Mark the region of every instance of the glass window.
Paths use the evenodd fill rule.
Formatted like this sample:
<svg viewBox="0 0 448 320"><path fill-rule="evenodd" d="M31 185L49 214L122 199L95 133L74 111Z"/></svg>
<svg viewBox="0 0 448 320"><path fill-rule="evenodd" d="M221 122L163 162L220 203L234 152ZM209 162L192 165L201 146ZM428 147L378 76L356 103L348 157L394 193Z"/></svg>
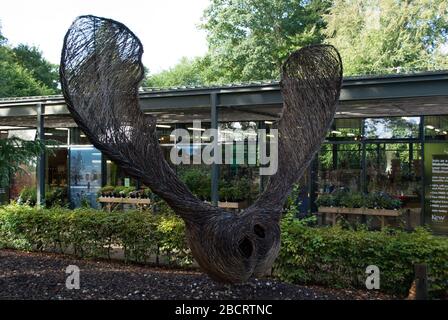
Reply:
<svg viewBox="0 0 448 320"><path fill-rule="evenodd" d="M365 135L367 139L383 139L406 138L418 138L419 132L420 117L395 117L391 118L371 118L365 119Z"/></svg>
<svg viewBox="0 0 448 320"><path fill-rule="evenodd" d="M361 163L362 149L360 144L324 144L321 149L319 156L318 185L318 193L330 193L337 189L343 188L355 192L361 191L360 179L361 175Z"/></svg>
<svg viewBox="0 0 448 320"><path fill-rule="evenodd" d="M406 206L420 207L421 191L421 148L419 143L373 143L366 145L366 162L367 188L368 192L385 192L393 196L400 197Z"/></svg>
<svg viewBox="0 0 448 320"><path fill-rule="evenodd" d="M159 143L162 145L170 145L174 142L172 140L171 142L172 132L175 128L175 125L171 124L158 124L157 123L156 128L157 135L159 139Z"/></svg>
<svg viewBox="0 0 448 320"><path fill-rule="evenodd" d="M67 145L68 143L69 133L69 129L67 128L45 128L45 133L44 131L45 139L54 141L58 143L58 144Z"/></svg>
<svg viewBox="0 0 448 320"><path fill-rule="evenodd" d="M447 140L448 138L448 116L425 116L425 123L424 130L426 139Z"/></svg>
<svg viewBox="0 0 448 320"><path fill-rule="evenodd" d="M17 199L19 196L21 191L26 188L33 189L35 190L36 186L36 164L31 162L20 164L21 170L16 173L11 179L9 187L9 199ZM30 141L34 141L36 137L36 129L12 129L7 131L7 138L16 137Z"/></svg>
<svg viewBox="0 0 448 320"><path fill-rule="evenodd" d="M47 154L46 169L46 192L45 197L46 205L52 207L50 206L57 205L64 206L68 204L68 150L65 148L59 148L51 150L53 151Z"/></svg>
<svg viewBox="0 0 448 320"><path fill-rule="evenodd" d="M361 131L362 119L335 119L332 129L328 132L327 139L332 141L339 140L360 140L361 135Z"/></svg>
<svg viewBox="0 0 448 320"><path fill-rule="evenodd" d="M84 133L80 128L76 127L72 128L70 128L70 143L73 145L92 145L92 144Z"/></svg>
<svg viewBox="0 0 448 320"><path fill-rule="evenodd" d="M219 128L219 140L222 147L222 155L223 163L220 167L219 198L223 202L234 202L245 203L241 209L247 206L258 197L261 182L259 172L259 167L256 144L257 140L257 123L253 121L241 121L239 122L230 122L220 123ZM272 123L267 121L266 126L268 135ZM252 142L249 147L249 141Z"/></svg>
<svg viewBox="0 0 448 320"><path fill-rule="evenodd" d="M110 160L106 160L107 175L106 184L106 185L111 186L129 186L136 187L137 185L137 180L133 178L128 175L116 164L112 161Z"/></svg>
<svg viewBox="0 0 448 320"><path fill-rule="evenodd" d="M97 203L96 199L97 193L101 186L101 175L102 169L101 162L102 156L100 151L92 147L72 147L70 150L70 198L72 204L77 207L88 204L92 207L97 207Z"/></svg>

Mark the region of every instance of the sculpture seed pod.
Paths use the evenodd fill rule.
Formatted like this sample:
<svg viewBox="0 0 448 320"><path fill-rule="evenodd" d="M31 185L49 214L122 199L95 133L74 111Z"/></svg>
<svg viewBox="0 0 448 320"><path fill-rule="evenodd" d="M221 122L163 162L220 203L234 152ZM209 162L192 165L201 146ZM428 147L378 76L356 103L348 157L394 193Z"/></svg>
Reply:
<svg viewBox="0 0 448 320"><path fill-rule="evenodd" d="M266 190L252 206L238 214L207 204L197 199L179 179L164 158L156 134L156 117L143 113L139 107L138 88L144 76L144 69L141 61L143 47L139 39L124 25L114 20L92 16L81 16L76 19L65 36L60 67L61 87L69 110L78 126L82 129L94 146L100 150L130 175L140 180L164 200L186 222L187 238L194 257L202 269L212 278L218 281L230 283L244 282L253 275L259 275L270 269L280 250L280 230L279 223L284 203L294 184L301 176L318 150L333 120L342 82L342 62L334 46L318 45L306 47L292 53L283 65L281 72L281 90L284 102L281 118L278 122L278 170L269 180Z"/></svg>

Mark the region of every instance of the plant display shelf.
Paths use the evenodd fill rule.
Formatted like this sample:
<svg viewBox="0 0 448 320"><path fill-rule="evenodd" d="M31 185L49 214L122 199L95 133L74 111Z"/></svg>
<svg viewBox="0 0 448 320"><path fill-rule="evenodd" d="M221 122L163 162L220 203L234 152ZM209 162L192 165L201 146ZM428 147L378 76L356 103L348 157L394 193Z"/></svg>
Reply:
<svg viewBox="0 0 448 320"><path fill-rule="evenodd" d="M229 209L244 209L248 207L248 205L247 201L235 202L229 202L225 201L223 202L219 201L218 203L218 207Z"/></svg>
<svg viewBox="0 0 448 320"><path fill-rule="evenodd" d="M402 210L377 209L361 208L334 207L319 207L319 213L332 214L332 225L336 224L336 219L338 215L358 215L375 216L379 218L381 222L382 229L385 225L385 217L397 217L402 215Z"/></svg>
<svg viewBox="0 0 448 320"><path fill-rule="evenodd" d="M145 205L149 205L151 204L151 200L149 199L143 198L115 197L98 197L98 202L102 204L105 204L107 209L108 209L109 213L112 209L113 204L131 204L136 205L141 211Z"/></svg>

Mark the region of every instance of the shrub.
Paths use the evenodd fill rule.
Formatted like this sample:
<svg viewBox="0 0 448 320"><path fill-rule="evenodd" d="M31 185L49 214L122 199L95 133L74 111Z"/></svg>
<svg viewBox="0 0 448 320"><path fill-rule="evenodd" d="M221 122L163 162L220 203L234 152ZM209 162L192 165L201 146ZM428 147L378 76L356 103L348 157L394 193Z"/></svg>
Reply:
<svg viewBox="0 0 448 320"><path fill-rule="evenodd" d="M430 293L435 296L446 295L448 286L448 242L446 238L434 236L427 230L419 227L413 234L398 230L384 229L379 232L368 231L362 228L357 230L346 230L339 226L318 228L306 226L305 222L293 218L289 212L282 220L282 245L280 253L274 267L274 275L282 280L304 284L317 284L334 287L355 288L365 288L366 267L370 265L377 265L380 270L380 283L382 291L406 296L414 278L414 263L427 263L429 270L429 283Z"/></svg>
<svg viewBox="0 0 448 320"><path fill-rule="evenodd" d="M26 186L20 191L18 202L22 204L27 204L31 206L33 206L36 204L37 200L37 191L36 187L30 187Z"/></svg>
<svg viewBox="0 0 448 320"><path fill-rule="evenodd" d="M236 177L230 181L222 180L220 181L219 192L220 198L226 201L237 202L247 200L251 198L252 189L252 185L250 180L246 178L240 178Z"/></svg>
<svg viewBox="0 0 448 320"><path fill-rule="evenodd" d="M334 198L332 195L328 194L321 194L323 195L319 195L316 201L316 205L319 207L331 207L335 206L334 199Z"/></svg>
<svg viewBox="0 0 448 320"><path fill-rule="evenodd" d="M182 219L172 214L165 214L157 216L156 230L156 234L159 252L167 257L170 264L181 265L188 265L192 263L193 259L185 237L185 225Z"/></svg>
<svg viewBox="0 0 448 320"><path fill-rule="evenodd" d="M57 187L55 187L45 193L45 203L46 207L50 208L56 206L68 206L69 204L68 197L67 188Z"/></svg>
<svg viewBox="0 0 448 320"><path fill-rule="evenodd" d="M316 284L334 287L355 288L365 288L366 268L369 264L379 266L381 291L406 295L414 277L414 265L418 263L427 263L429 270L429 283L430 293L434 296L442 296L447 294L448 282L448 239L432 235L429 231L423 228L418 228L412 233L390 229L374 232L361 228L357 230L343 229L339 226L319 228L309 226L313 217L301 220L294 218L295 205L291 205L288 213L281 220L282 246L273 270L273 275L283 280L303 284ZM107 212L91 209L82 209L70 210L58 207L44 209L16 204L0 207L0 248L4 247L28 250L57 250L65 254L71 248L78 257L111 257L113 245L123 246L126 261L145 262L152 255L162 254L168 257L169 263L177 265L190 265L193 260L185 238L185 226L182 220L173 214L164 201L157 204L159 214L150 214L138 211L121 211Z"/></svg>
<svg viewBox="0 0 448 320"><path fill-rule="evenodd" d="M180 179L185 183L192 193L202 200L210 200L211 190L211 177L210 172L200 168L191 167L184 170L180 172Z"/></svg>
<svg viewBox="0 0 448 320"><path fill-rule="evenodd" d="M45 192L45 205L48 209L54 206L68 206L69 204L68 197L67 188L59 187L55 187ZM37 202L37 191L36 187L31 187L25 186L21 191L17 200L19 204L26 204L31 206L35 206Z"/></svg>
<svg viewBox="0 0 448 320"><path fill-rule="evenodd" d="M123 246L126 261L145 262L151 255L159 253L169 254L169 259L172 264L186 265L192 262L190 252L184 238L184 222L163 207L160 214L154 215L139 211L118 211L108 212L92 209L82 209L70 210L65 208L57 207L46 209L20 205L9 205L0 207L0 247L6 247L27 250L56 250L66 254L70 248L79 257L95 257L110 258L114 246Z"/></svg>

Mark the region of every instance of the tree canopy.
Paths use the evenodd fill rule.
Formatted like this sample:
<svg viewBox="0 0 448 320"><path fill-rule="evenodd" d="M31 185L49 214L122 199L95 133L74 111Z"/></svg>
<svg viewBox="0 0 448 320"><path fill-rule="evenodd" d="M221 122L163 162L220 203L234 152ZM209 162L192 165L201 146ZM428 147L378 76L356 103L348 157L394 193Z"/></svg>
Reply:
<svg viewBox="0 0 448 320"><path fill-rule="evenodd" d="M58 90L58 84L59 80L58 67L57 65L52 64L43 58L42 53L39 49L35 47L31 47L25 44L19 44L18 46L12 49L17 62L19 64L30 72L35 79L39 81L48 88L55 92Z"/></svg>
<svg viewBox="0 0 448 320"><path fill-rule="evenodd" d="M186 86L202 85L205 81L202 69L202 62L200 58L192 59L186 58L188 57L183 57L175 66L167 70L154 74L148 76L145 81L145 86L150 87L165 87Z"/></svg>
<svg viewBox="0 0 448 320"><path fill-rule="evenodd" d="M407 71L444 69L448 68L448 59L447 52L442 51L448 42L448 2L444 0L397 1L393 0L333 0L333 4L329 13L324 16L327 25L324 33L328 42L337 47L343 59L344 65L344 71L345 75L391 73Z"/></svg>
<svg viewBox="0 0 448 320"><path fill-rule="evenodd" d="M209 48L208 57L209 67L214 71L209 81L224 82L259 80L277 78L279 74L279 67L289 52L293 49L299 48L309 44L321 43L323 39L320 31L324 25L322 17L332 3L327 0L311 0L307 1L299 0L212 0L210 5L204 13L202 28L207 31Z"/></svg>
<svg viewBox="0 0 448 320"><path fill-rule="evenodd" d="M57 66L51 64L43 58L42 53L35 47L31 47L20 43L17 47L11 47L8 43L7 39L3 36L0 28L0 97L12 97L23 96L46 95L58 93L58 79Z"/></svg>
<svg viewBox="0 0 448 320"><path fill-rule="evenodd" d="M209 49L205 56L192 59L183 58L176 66L156 74L150 74L146 85L163 87L172 86L240 82L278 78L280 66L287 53L309 44L328 43L335 45L342 55L345 75L381 74L440 69L448 69L448 0L423 0L417 1L403 0L212 0L204 13L201 28L206 31Z"/></svg>

